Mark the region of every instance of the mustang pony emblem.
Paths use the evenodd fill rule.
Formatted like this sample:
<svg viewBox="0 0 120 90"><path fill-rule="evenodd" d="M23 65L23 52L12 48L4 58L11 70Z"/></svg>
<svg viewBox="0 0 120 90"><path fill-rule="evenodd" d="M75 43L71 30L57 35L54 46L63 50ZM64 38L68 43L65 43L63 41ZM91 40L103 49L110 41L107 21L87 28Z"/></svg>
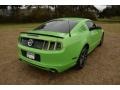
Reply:
<svg viewBox="0 0 120 90"><path fill-rule="evenodd" d="M33 41L34 40L30 39L28 41L28 46L32 46L33 45Z"/></svg>

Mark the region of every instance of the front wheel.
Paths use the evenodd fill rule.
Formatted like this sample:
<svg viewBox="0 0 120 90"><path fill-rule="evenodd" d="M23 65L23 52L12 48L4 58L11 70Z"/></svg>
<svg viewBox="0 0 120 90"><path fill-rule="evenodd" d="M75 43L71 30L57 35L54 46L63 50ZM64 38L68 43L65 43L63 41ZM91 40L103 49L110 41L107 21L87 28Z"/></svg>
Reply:
<svg viewBox="0 0 120 90"><path fill-rule="evenodd" d="M84 67L86 59L87 59L88 51L88 47L84 47L82 50L80 55L79 56L78 61L77 59L77 64L76 65L77 69L82 69Z"/></svg>
<svg viewBox="0 0 120 90"><path fill-rule="evenodd" d="M104 32L101 38L100 42L98 46L101 46L103 44L104 38Z"/></svg>

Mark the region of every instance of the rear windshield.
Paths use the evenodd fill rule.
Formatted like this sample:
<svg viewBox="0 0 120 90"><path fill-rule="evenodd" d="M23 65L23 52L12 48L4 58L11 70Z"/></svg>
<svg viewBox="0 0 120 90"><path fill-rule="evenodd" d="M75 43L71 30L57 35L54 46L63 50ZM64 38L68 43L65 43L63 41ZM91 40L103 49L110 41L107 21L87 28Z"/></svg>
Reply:
<svg viewBox="0 0 120 90"><path fill-rule="evenodd" d="M71 31L72 29L77 23L76 21L60 20L53 20L55 21L50 21L40 25L40 26L35 29L36 30L48 31L57 32L68 33L70 29Z"/></svg>

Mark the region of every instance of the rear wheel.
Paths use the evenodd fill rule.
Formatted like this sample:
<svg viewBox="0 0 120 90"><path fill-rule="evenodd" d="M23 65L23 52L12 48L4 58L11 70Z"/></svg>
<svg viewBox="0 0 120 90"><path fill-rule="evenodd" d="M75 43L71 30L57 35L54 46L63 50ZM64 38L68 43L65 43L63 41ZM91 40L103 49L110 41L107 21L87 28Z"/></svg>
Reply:
<svg viewBox="0 0 120 90"><path fill-rule="evenodd" d="M78 61L77 59L77 64L76 65L77 69L82 69L84 66L87 58L88 52L88 47L86 45L82 50L80 55L79 56Z"/></svg>

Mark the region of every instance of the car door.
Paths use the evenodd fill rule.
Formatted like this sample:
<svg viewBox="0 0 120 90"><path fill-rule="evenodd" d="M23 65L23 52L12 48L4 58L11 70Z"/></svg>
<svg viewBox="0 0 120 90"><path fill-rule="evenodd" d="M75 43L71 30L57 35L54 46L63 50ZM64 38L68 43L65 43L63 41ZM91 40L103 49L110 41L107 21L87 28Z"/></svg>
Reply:
<svg viewBox="0 0 120 90"><path fill-rule="evenodd" d="M88 39L91 50L92 50L97 46L99 37L98 34L100 33L97 31L98 30L94 28L96 27L95 23L94 23L91 21L87 21L86 23L89 30L89 34Z"/></svg>

